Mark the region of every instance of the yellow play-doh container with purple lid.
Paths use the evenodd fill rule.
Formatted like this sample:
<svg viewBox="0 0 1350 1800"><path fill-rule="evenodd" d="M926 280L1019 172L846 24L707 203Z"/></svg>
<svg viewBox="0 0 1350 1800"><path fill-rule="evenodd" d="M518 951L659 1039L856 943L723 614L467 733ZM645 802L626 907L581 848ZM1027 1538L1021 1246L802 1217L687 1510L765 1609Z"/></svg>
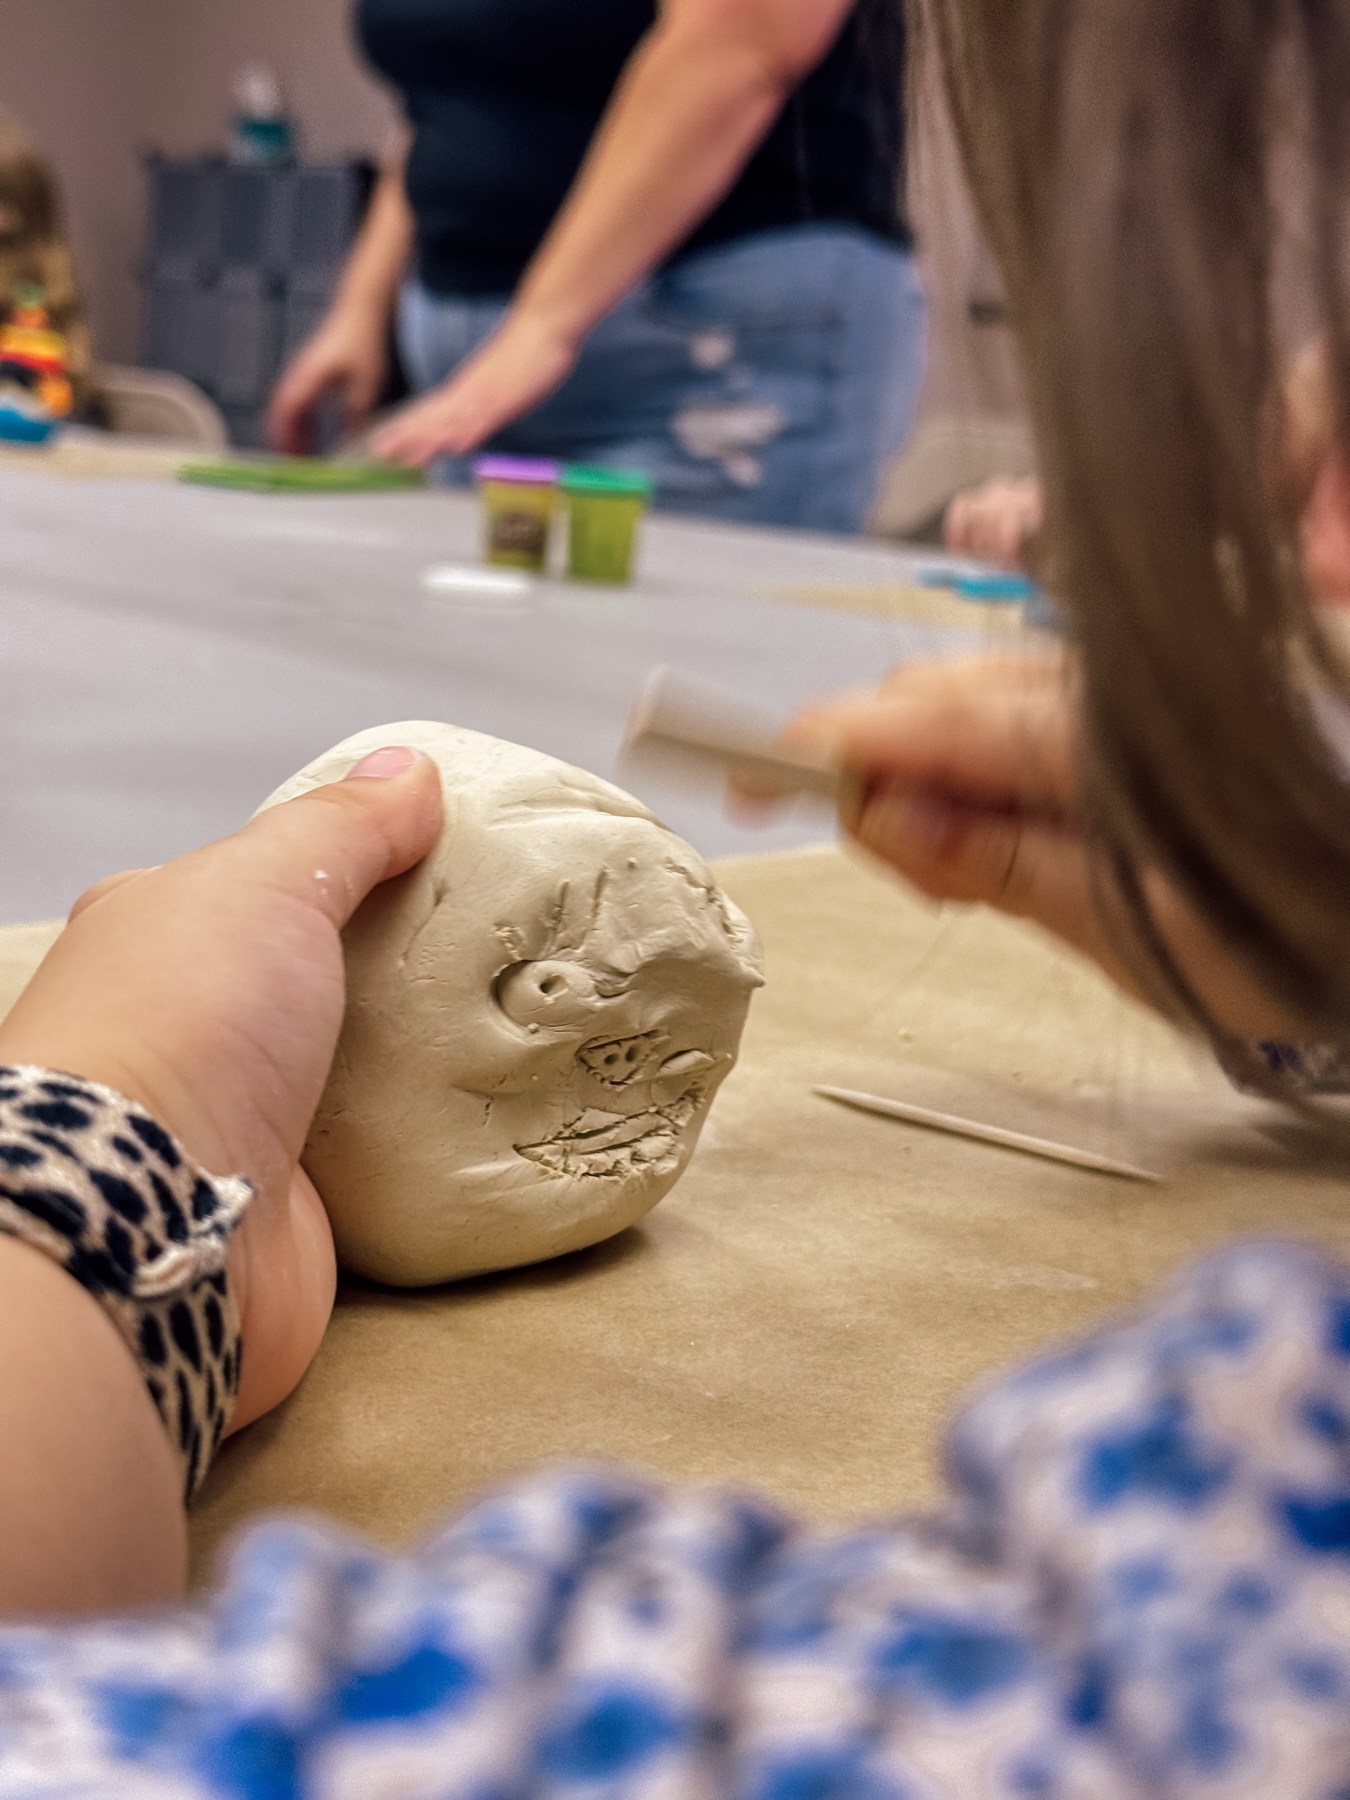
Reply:
<svg viewBox="0 0 1350 1800"><path fill-rule="evenodd" d="M484 507L486 562L540 573L546 566L551 522L558 503L559 464L551 459L492 455L478 458L472 469Z"/></svg>
<svg viewBox="0 0 1350 1800"><path fill-rule="evenodd" d="M570 463L562 468L560 486L568 507L569 524L568 577L578 580L623 583L631 578L634 547L638 526L655 490L655 482L642 471Z"/></svg>

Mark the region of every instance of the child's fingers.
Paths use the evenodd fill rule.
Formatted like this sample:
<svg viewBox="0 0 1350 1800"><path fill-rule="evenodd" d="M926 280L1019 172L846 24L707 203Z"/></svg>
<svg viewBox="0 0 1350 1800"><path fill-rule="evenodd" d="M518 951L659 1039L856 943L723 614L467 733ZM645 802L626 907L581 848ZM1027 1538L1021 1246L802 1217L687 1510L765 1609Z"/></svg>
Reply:
<svg viewBox="0 0 1350 1800"><path fill-rule="evenodd" d="M973 807L926 790L886 783L860 796L851 828L858 840L933 897L984 903L1015 914L1042 918L1073 912L1087 898L1086 853L1081 836L1054 820L1025 813Z"/></svg>
<svg viewBox="0 0 1350 1800"><path fill-rule="evenodd" d="M249 878L274 885L296 897L313 900L339 929L374 886L414 866L431 848L441 827L442 805L439 775L433 762L421 752L392 745L367 755L341 782L327 785L260 813L239 834L214 848L226 857L245 859Z"/></svg>
<svg viewBox="0 0 1350 1800"><path fill-rule="evenodd" d="M986 702L992 696L1044 698L1049 693L1061 695L1065 687L1067 663L1062 646L1047 650L1043 648L985 652L896 665L882 679L876 691L882 696L927 693L955 702L969 703L972 696ZM867 697L857 692L834 697L839 700Z"/></svg>
<svg viewBox="0 0 1350 1800"><path fill-rule="evenodd" d="M424 756L385 751L366 761L363 774L262 813L233 836L152 872L107 884L91 895L51 950L0 1028L0 1061L32 1062L88 1075L141 1101L209 1167L243 1171L264 1186L280 1184L301 1141L327 1068L341 1019L342 965L337 932L373 885L416 864L435 841L442 813L438 771Z"/></svg>
<svg viewBox="0 0 1350 1800"><path fill-rule="evenodd" d="M732 822L747 827L758 827L769 823L788 798L780 791L757 786L746 778L734 774L728 776L726 799L726 812Z"/></svg>
<svg viewBox="0 0 1350 1800"><path fill-rule="evenodd" d="M944 521L944 545L949 551L981 557L1013 570L1019 565L1026 539L1040 527L1043 512L1039 484L1032 478L995 478L981 487L959 494L950 503Z"/></svg>
<svg viewBox="0 0 1350 1800"><path fill-rule="evenodd" d="M872 790L859 809L854 829L857 840L931 898L987 904L1011 915L1033 920L1094 960L1121 987L1154 1004L1168 1004L1165 994L1144 991L1137 970L1124 959L1119 936L1107 929L1098 910L1092 848L1070 825L1042 816L964 807L936 794L890 786ZM1156 869L1143 874L1152 919L1203 1006L1239 1037L1300 1039L1314 1035L1317 1022L1298 1016L1263 990L1248 971L1241 949L1222 939Z"/></svg>
<svg viewBox="0 0 1350 1800"><path fill-rule="evenodd" d="M985 904L1014 916L1031 919L1097 961L1118 983L1132 990L1135 985L1104 930L1095 903L1090 849L1074 828L1042 815L962 806L934 793L891 785L872 789L860 802L851 828L858 841L932 899Z"/></svg>
<svg viewBox="0 0 1350 1800"><path fill-rule="evenodd" d="M847 772L846 797L840 808L845 827L852 829L861 793L887 779L915 789L929 789L979 808L1037 811L1067 818L1074 808L1076 792L1073 704L1063 655L1039 652L976 656L902 666L888 674L875 691L846 691L802 709L776 741L779 749L806 753ZM742 776L730 783L733 815L756 823L779 801Z"/></svg>
<svg viewBox="0 0 1350 1800"><path fill-rule="evenodd" d="M1350 606L1350 458L1338 449L1322 463L1300 521L1304 571L1315 596L1322 605Z"/></svg>

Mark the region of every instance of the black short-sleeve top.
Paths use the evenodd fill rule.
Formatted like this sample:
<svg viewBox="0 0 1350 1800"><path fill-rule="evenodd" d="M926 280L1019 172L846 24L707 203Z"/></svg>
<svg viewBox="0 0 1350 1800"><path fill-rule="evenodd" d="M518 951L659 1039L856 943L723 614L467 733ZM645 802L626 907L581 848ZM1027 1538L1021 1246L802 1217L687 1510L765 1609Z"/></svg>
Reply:
<svg viewBox="0 0 1350 1800"><path fill-rule="evenodd" d="M570 186L625 61L655 20L655 0L357 0L358 32L369 61L400 90L414 134L406 181L417 224L420 277L433 293L470 295L507 294L514 287ZM902 72L904 45L901 0L859 0L826 56L794 92L729 194L676 252L676 256L756 230L813 221L850 222L901 245L909 242L900 202L903 151Z"/></svg>

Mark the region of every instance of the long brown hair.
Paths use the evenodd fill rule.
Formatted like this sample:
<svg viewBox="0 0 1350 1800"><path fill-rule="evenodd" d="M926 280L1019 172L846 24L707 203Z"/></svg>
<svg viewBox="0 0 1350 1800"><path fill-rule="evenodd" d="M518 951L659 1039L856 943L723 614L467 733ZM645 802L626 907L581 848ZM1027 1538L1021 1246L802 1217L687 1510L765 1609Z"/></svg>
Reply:
<svg viewBox="0 0 1350 1800"><path fill-rule="evenodd" d="M1147 913L1140 872L1152 863L1166 870L1266 989L1325 1035L1350 1040L1350 792L1319 724L1318 702L1347 692L1343 669L1317 621L1300 570L1296 510L1274 470L1293 431L1281 414L1280 370L1289 346L1278 298L1292 195L1272 190L1291 153L1301 170L1305 300L1325 337L1332 417L1345 445L1350 432L1350 6L1307 0L920 0L920 24L939 53L969 180L1007 283L1046 492L1048 562L1080 648L1089 822L1103 848L1104 884L1153 978L1179 1011L1208 1023Z"/></svg>

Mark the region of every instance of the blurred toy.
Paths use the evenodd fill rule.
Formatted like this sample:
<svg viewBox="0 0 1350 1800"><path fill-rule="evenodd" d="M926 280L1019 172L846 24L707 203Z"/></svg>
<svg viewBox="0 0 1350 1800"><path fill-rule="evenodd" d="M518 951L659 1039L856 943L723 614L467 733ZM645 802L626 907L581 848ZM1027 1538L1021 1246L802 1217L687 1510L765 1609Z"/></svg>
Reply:
<svg viewBox="0 0 1350 1800"><path fill-rule="evenodd" d="M31 395L53 418L67 417L73 409L73 391L67 374L68 346L64 335L52 328L43 289L34 283L20 282L15 285L8 319L0 328L0 398L15 387Z"/></svg>
<svg viewBox="0 0 1350 1800"><path fill-rule="evenodd" d="M20 413L45 410L50 418L96 415L98 410L89 336L72 259L64 234L58 186L52 168L13 115L0 108L0 320L11 349L0 352L0 359L15 370L2 376L7 407L12 401ZM35 398L45 388L45 399Z"/></svg>
<svg viewBox="0 0 1350 1800"><path fill-rule="evenodd" d="M0 325L0 438L27 443L42 442L73 409L74 397L67 371L68 349L66 337L52 328L43 289L35 283L22 281L15 284L7 320Z"/></svg>

